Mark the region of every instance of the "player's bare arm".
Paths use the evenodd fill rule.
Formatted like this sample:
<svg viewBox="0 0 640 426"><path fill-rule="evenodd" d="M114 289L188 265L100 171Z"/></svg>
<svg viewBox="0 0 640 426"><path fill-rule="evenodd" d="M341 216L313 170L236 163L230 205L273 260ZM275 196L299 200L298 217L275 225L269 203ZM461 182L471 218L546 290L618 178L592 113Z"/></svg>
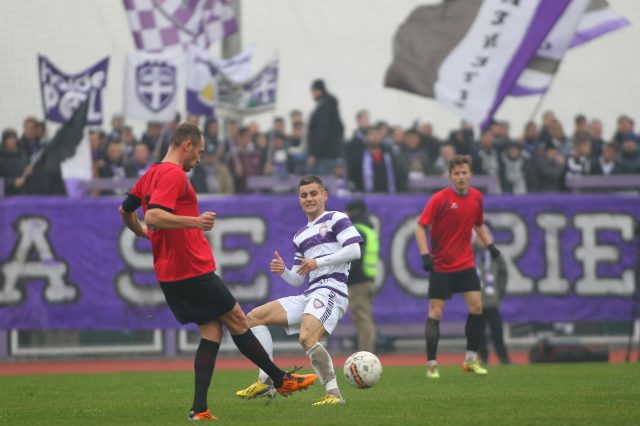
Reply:
<svg viewBox="0 0 640 426"><path fill-rule="evenodd" d="M493 239L487 226L484 223L480 225L474 225L473 228L476 234L480 240L484 243L494 259L498 257L500 253L499 249L493 244Z"/></svg>
<svg viewBox="0 0 640 426"><path fill-rule="evenodd" d="M421 255L429 254L428 246L427 241L427 231L428 227L423 226L422 224L417 224L415 231L415 236L418 247Z"/></svg>
<svg viewBox="0 0 640 426"><path fill-rule="evenodd" d="M131 212L126 212L121 205L119 211L122 219L126 226L137 236L143 238L149 238L147 230L147 227L139 222L137 214L135 211Z"/></svg>
<svg viewBox="0 0 640 426"><path fill-rule="evenodd" d="M145 215L145 221L148 226L152 226L161 229L177 229L196 228L204 231L208 231L212 229L215 223L216 213L212 212L205 212L196 217L188 216L178 216L159 208L148 209Z"/></svg>

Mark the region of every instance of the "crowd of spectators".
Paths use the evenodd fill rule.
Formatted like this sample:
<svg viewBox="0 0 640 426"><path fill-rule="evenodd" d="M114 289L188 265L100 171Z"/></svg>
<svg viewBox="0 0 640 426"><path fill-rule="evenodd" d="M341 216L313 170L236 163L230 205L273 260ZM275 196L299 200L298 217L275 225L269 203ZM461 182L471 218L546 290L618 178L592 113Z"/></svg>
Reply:
<svg viewBox="0 0 640 426"><path fill-rule="evenodd" d="M498 183L498 193L523 194L534 192L560 192L566 190L567 181L582 175L640 174L640 140L634 129L634 119L624 114L618 118L614 135L604 138L600 119L577 115L569 132L550 110L545 112L541 123L527 122L521 132L514 131L506 121L495 121L484 131L477 133L473 126L463 122L444 137L437 137L433 124L427 121L416 122L408 127L372 119L369 112L363 109L356 114L353 135L345 136L337 99L327 91L323 81L317 80L311 85L316 107L307 118L300 110L292 110L288 117L274 117L271 129L261 130L255 121L242 123L234 119L225 119L223 124L215 117L188 116L186 120L202 127L205 141L201 164L189 174L196 192L223 194L252 192L247 180L251 176L274 176L300 175L308 173L335 176L344 192L400 193L409 191L412 182L431 176L446 177L448 160L458 153L472 156L474 174L492 176ZM169 123L149 122L139 139L119 115L111 119L110 130L94 128L89 131L94 177L117 179L140 176L166 153L172 132L180 121L179 115ZM45 122L30 117L24 120L21 136L11 128L3 130L0 154L0 178L4 179L5 195L28 194L32 167L47 140ZM114 193L112 191L94 191L94 195Z"/></svg>

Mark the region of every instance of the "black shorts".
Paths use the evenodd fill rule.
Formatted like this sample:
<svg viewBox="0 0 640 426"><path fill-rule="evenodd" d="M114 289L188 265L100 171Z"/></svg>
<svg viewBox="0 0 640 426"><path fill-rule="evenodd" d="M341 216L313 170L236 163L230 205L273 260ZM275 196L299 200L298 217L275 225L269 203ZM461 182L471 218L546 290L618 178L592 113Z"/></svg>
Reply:
<svg viewBox="0 0 640 426"><path fill-rule="evenodd" d="M477 273L476 268L472 267L461 271L451 272L431 272L429 278L429 286L428 295L429 299L441 299L446 300L451 299L453 293L458 293L474 291L481 291L481 285Z"/></svg>
<svg viewBox="0 0 640 426"><path fill-rule="evenodd" d="M182 324L193 323L200 325L208 323L215 320L232 309L236 303L235 299L219 277L214 272L182 280L170 282L159 282L167 302L177 320Z"/></svg>

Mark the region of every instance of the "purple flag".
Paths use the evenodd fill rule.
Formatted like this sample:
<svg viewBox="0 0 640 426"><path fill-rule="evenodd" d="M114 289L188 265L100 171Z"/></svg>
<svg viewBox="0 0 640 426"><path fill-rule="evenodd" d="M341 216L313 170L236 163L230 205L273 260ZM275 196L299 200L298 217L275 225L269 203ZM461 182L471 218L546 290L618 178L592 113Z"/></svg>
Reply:
<svg viewBox="0 0 640 426"><path fill-rule="evenodd" d="M104 59L84 71L74 74L68 74L61 71L44 56L39 55L38 61L40 84L45 118L58 123L63 123L69 120L78 106L89 97L87 124L98 125L103 122L102 107L102 92L106 84L109 58Z"/></svg>
<svg viewBox="0 0 640 426"><path fill-rule="evenodd" d="M237 31L237 26L234 13L229 0L123 0L127 16L137 50L156 52L172 48L195 44L206 49L212 42L230 35Z"/></svg>

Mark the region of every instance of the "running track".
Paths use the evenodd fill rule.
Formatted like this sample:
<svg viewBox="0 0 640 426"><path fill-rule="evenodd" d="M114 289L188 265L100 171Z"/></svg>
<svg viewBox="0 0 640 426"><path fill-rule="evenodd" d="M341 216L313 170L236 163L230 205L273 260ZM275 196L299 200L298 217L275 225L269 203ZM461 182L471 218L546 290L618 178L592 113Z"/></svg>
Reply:
<svg viewBox="0 0 640 426"><path fill-rule="evenodd" d="M192 371L194 361L190 358L180 358L178 359L111 360L107 359L95 360L26 361L0 362L0 376L15 375L96 373L137 372ZM425 354L382 354L380 358L382 366L425 365ZM256 367L245 358L222 356L216 361L216 370L245 369L252 369ZM284 368L291 368L295 366L308 366L310 360L305 356L276 356L276 362ZM437 357L440 365L458 365L463 362L464 354L442 354ZM513 364L528 364L528 352L515 352L510 354ZM610 351L609 362L614 363L625 362L625 350ZM343 355L333 356L335 366L342 366L347 356ZM638 360L638 351L633 351L630 359L634 361ZM491 358L490 363L496 363L496 358Z"/></svg>

